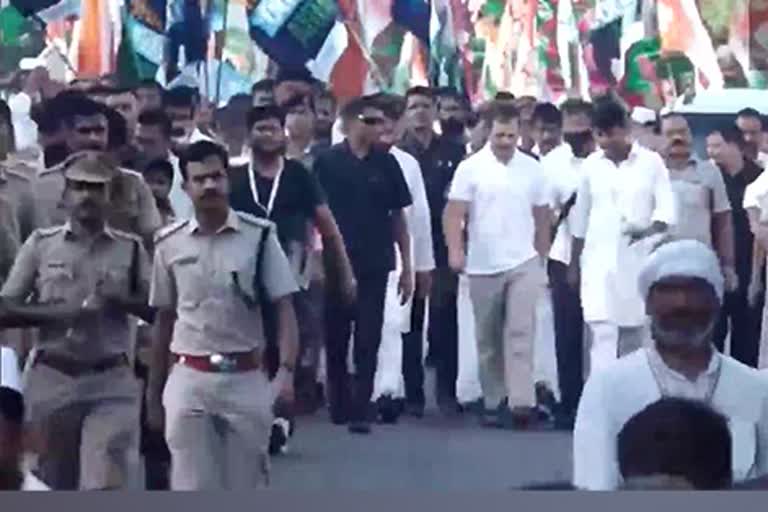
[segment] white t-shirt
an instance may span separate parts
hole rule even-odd
[[[547,180],[548,196],[550,207],[559,214],[564,205],[577,191],[582,175],[582,163],[584,159],[574,156],[570,144],[564,143],[555,148],[540,160]],[[560,224],[550,252],[550,259],[569,265],[571,257],[571,214],[569,214]]]
[[[518,150],[508,164],[501,163],[491,151],[489,144],[483,149],[462,162],[457,169],[448,195],[449,200],[469,203],[468,237],[468,252],[465,272],[469,275],[490,275],[511,270],[536,256],[534,241],[535,230],[533,208],[537,206],[548,206],[546,182],[540,163]]]

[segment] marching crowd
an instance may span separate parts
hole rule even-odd
[[[304,72],[284,71],[214,110],[193,85],[181,83],[164,89],[151,80],[123,89],[111,77],[76,81],[47,94],[38,68],[0,106],[0,325],[3,329],[0,405],[0,489],[118,489],[130,487],[143,465],[142,488],[184,490],[258,488],[268,483],[270,457],[284,451],[301,417],[327,407],[331,421],[356,435],[371,434],[373,423],[395,423],[402,414],[422,418],[427,402],[425,368],[435,368],[438,413],[448,418],[477,415],[483,427],[522,430],[550,428],[574,431],[574,487],[599,490],[643,487],[720,488],[768,474],[768,378],[756,369],[768,365],[768,325],[763,325],[768,216],[768,126],[759,112],[747,108],[706,136],[706,155],[696,155],[690,126],[684,115],[628,108],[614,96],[552,104],[501,92],[492,101],[474,106],[455,90],[412,87],[404,96],[378,93],[338,103],[332,94]]]

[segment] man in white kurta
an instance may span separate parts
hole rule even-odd
[[[578,411],[574,434],[574,486],[589,490],[615,490],[621,485],[617,456],[617,435],[628,420],[647,406],[663,397],[678,397],[703,401],[728,418],[733,441],[733,474],[736,481],[763,475],[768,471],[768,380],[766,376],[713,349],[712,338],[724,292],[724,280],[718,258],[710,248],[696,240],[681,240],[662,245],[648,258],[638,280],[638,288],[647,301],[654,343],[608,365],[599,372],[594,372],[586,383]]]
[[[674,224],[676,208],[668,171],[662,159],[658,154],[631,142],[627,116],[622,106],[609,100],[595,103],[594,129],[600,149],[586,158],[583,164],[584,174],[572,212],[571,231],[573,238],[570,268],[572,285],[579,281],[584,318],[590,328],[592,336],[590,372],[602,368],[621,355],[631,352],[643,344],[646,318],[642,300],[635,285],[642,261],[670,225]]]

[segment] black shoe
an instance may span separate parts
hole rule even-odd
[[[401,412],[401,408],[398,404],[396,400],[394,400],[389,396],[381,396],[376,403],[376,408],[378,412],[378,422],[385,424],[396,424],[399,418]]]
[[[357,434],[366,435],[371,433],[371,427],[369,423],[361,421],[351,422],[348,426],[348,431],[353,434]]]
[[[331,410],[330,416],[331,422],[335,425],[345,425],[349,423],[349,419],[348,415],[344,412],[340,411],[335,411]]]
[[[405,407],[405,411],[407,415],[416,418],[423,418],[424,414],[424,410],[425,408],[423,404],[407,404]]]
[[[269,454],[273,456],[286,452],[287,444],[292,429],[289,421],[284,418],[278,418],[273,421],[270,438],[269,449]]]

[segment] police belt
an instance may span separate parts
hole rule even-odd
[[[173,354],[175,358],[176,363],[202,372],[219,373],[227,373],[244,372],[258,370],[261,366],[260,355],[260,351],[255,351],[231,353],[221,353],[205,355]]]
[[[37,352],[34,358],[33,366],[42,365],[46,366],[71,377],[78,377],[90,374],[97,374],[104,373],[112,369],[120,367],[127,366],[129,362],[126,354],[118,354],[94,361],[79,361],[73,358],[54,354],[43,350]]]

